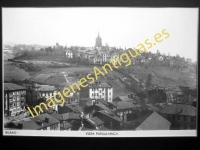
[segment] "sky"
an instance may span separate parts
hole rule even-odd
[[[194,61],[197,61],[198,39],[198,8],[146,8],[124,7],[67,7],[58,8],[2,8],[2,19],[3,43],[6,44],[10,43],[15,44],[26,44],[53,45],[59,44],[65,46],[78,46],[95,47],[95,40],[98,34],[101,36],[103,45],[107,44],[112,47],[132,48],[141,43],[143,44],[145,40],[154,41],[154,35],[158,33],[162,34],[162,30],[166,29],[170,36],[161,42],[157,43],[147,50],[154,53],[158,50],[162,53],[173,55],[179,54],[181,57],[190,58]]]

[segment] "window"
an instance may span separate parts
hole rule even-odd
[[[185,125],[183,125],[183,129],[187,129],[187,126]]]
[[[101,94],[101,89],[100,92]]]
[[[20,106],[20,102],[17,102],[17,106]]]
[[[101,94],[100,97],[101,99]]]
[[[191,122],[194,122],[194,117],[191,117]]]
[[[93,97],[93,92],[92,95]]]
[[[190,129],[195,129],[194,125],[190,125]]]
[[[183,121],[186,121],[186,116],[183,116]]]
[[[111,95],[111,92],[109,92],[109,95]]]
[[[99,94],[97,92],[97,96],[99,96]]]

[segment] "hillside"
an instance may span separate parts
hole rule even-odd
[[[146,69],[144,68],[138,68],[131,66],[130,70],[128,71],[126,68],[127,73],[134,75],[135,76],[140,79],[143,79],[147,77],[148,73],[150,73],[154,76],[152,76],[152,81],[156,84],[160,86],[167,87],[174,87],[180,85],[184,86],[195,87],[197,83],[196,78],[196,74],[194,73],[186,72],[174,69],[172,69],[168,67],[154,67]],[[131,73],[130,72],[131,69]]]
[[[22,69],[21,69],[18,67],[11,65],[13,63],[5,61],[4,62],[4,81],[6,81],[10,82],[12,79],[19,80],[29,79],[31,77],[28,72],[27,72]]]

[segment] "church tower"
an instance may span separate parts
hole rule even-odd
[[[98,37],[96,39],[95,47],[102,47],[102,39],[99,35],[99,31],[98,33]]]

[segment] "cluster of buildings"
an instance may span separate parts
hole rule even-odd
[[[75,94],[70,92],[71,98],[65,98],[65,102],[63,106],[60,106],[58,102],[51,108],[41,111],[41,106],[39,105],[41,102],[46,103],[46,96],[47,96],[53,99],[55,94],[63,89],[59,87],[34,83],[32,84],[24,84],[20,86],[12,83],[4,83],[4,129],[15,130],[62,130],[67,131],[74,130],[78,131],[91,130],[163,130],[177,130],[196,129],[196,119],[197,114],[196,105],[197,98],[196,91],[191,89],[188,87],[178,86],[173,89],[169,88],[156,86],[153,83],[149,88],[146,85],[147,80],[140,80],[136,77],[130,74],[128,78],[117,72],[114,75],[128,85],[134,85],[139,87],[143,90],[147,90],[147,99],[142,99],[133,93],[131,93],[114,97],[114,90],[111,84],[104,82],[97,81],[89,86],[87,91],[89,96],[84,98],[80,98],[80,93],[77,88]],[[82,62],[87,62],[91,64],[97,64],[101,65],[110,61],[111,58],[117,57],[119,58],[122,53],[126,52],[126,47],[125,50],[107,46],[102,46],[102,39],[98,34],[94,48],[81,49],[77,48],[74,49],[64,48],[67,59],[76,59]],[[189,69],[192,63],[190,59],[181,58],[180,56],[167,56],[157,51],[157,53],[153,54],[149,52],[141,54],[134,59],[132,59],[132,64],[139,67],[144,66],[153,66],[157,65]],[[38,115],[34,113],[35,117],[32,117],[27,109],[28,105],[32,110],[38,104]],[[61,46],[57,43],[54,50],[59,50]]]
[[[78,48],[76,49],[69,49],[65,50],[66,58],[69,59],[75,59],[82,62],[86,62],[90,64],[97,64],[101,65],[105,63],[110,61],[110,59],[119,58],[122,53],[124,53],[131,49],[123,49],[121,48],[117,49],[114,47],[109,47],[108,45],[104,46],[102,44],[102,38],[98,35],[96,39],[95,47],[83,49]],[[161,54],[159,50],[157,50],[157,53],[145,52],[141,54],[138,52],[140,55],[135,58],[132,58],[132,65],[140,67],[145,66],[163,66],[183,69],[185,71],[189,71],[193,69],[191,65],[193,61],[189,58],[180,57],[178,54],[175,56],[170,56],[170,54],[166,55],[165,54]]]
[[[153,103],[149,101],[145,102],[139,97],[134,95],[133,93],[113,98],[113,86],[104,82],[95,82],[89,86],[89,97],[80,99],[76,99],[76,101],[67,100],[63,106],[57,104],[53,107],[41,112],[38,108],[39,115],[37,115],[33,118],[28,112],[26,106],[34,101],[34,100],[27,99],[31,97],[28,93],[33,90],[38,92],[37,96],[43,99],[44,103],[46,95],[53,98],[54,94],[60,90],[52,86],[35,84],[33,89],[27,85],[21,86],[11,83],[4,83],[4,129],[23,130],[63,130],[67,131],[72,130],[78,131],[91,130],[163,130],[196,129],[196,108],[188,103],[167,102]],[[20,118],[20,114],[26,114]]]

